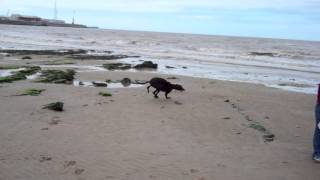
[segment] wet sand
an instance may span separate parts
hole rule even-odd
[[[217,179],[240,180],[299,180],[303,179],[318,180],[320,175],[319,166],[311,160],[312,147],[311,141],[314,120],[313,113],[315,97],[311,95],[284,91],[253,84],[218,81],[206,79],[181,77],[171,81],[184,85],[186,92],[171,92],[172,99],[166,100],[162,92],[159,99],[154,99],[151,94],[147,94],[145,87],[112,89],[102,88],[76,87],[72,85],[65,85],[34,83],[29,80],[0,85],[0,143],[0,179],[8,180],[15,179],[31,180],[52,179],[76,180],[93,179],[143,179],[202,180]],[[141,72],[109,72],[77,72],[77,78],[91,80],[120,79],[124,77],[135,79],[148,79],[154,76],[169,77],[165,75],[159,75]],[[263,142],[262,132],[249,127],[251,122],[257,122],[276,136],[272,142]],[[58,112],[42,109],[43,104],[62,100],[65,104],[65,111]],[[27,88],[36,88],[47,89],[39,96],[12,96]],[[104,97],[97,95],[101,91],[112,93],[112,97]]]

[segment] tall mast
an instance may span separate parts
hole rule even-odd
[[[58,12],[57,9],[57,5],[56,0],[54,2],[54,19],[57,20],[57,16]]]
[[[73,11],[73,13],[72,24],[76,23],[75,22],[75,11]]]

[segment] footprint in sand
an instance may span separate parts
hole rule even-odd
[[[65,161],[64,166],[64,168],[71,167],[69,166],[74,166],[76,163],[76,161]]]
[[[174,103],[178,105],[182,105],[182,103],[178,101],[174,101]]]
[[[48,156],[42,156],[39,161],[41,164],[43,162],[52,160],[52,158]]]
[[[57,125],[61,123],[62,121],[58,118],[60,117],[53,117],[52,120],[47,124],[52,125]]]
[[[84,169],[77,169],[73,172],[77,175],[79,175],[85,171]]]
[[[190,169],[191,174],[192,173],[196,173],[200,171],[196,169],[195,169]]]

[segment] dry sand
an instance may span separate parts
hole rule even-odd
[[[171,82],[183,84],[185,92],[172,92],[169,100],[164,99],[164,93],[160,94],[160,99],[154,99],[151,94],[147,94],[145,87],[112,89],[79,87],[22,81],[0,85],[0,180],[58,180],[103,180],[108,179],[141,180],[152,179],[177,180],[318,180],[320,176],[319,165],[311,161],[312,145],[312,136],[314,125],[314,95],[289,92],[257,85],[242,83],[218,81],[206,79],[179,77]],[[117,79],[128,77],[135,79],[148,79],[154,76],[168,77],[169,76],[144,73],[120,72],[83,72],[76,75],[82,79],[94,80]],[[266,144],[262,138],[262,133],[247,126],[253,121],[261,123],[267,130],[275,134],[275,140]],[[42,109],[43,105],[55,101],[65,102],[65,112],[56,112]],[[43,88],[47,90],[39,96],[11,96],[27,88]],[[113,97],[102,97],[97,94],[103,90],[112,93]]]

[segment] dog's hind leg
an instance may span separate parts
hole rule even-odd
[[[149,89],[151,86],[150,84],[147,88],[147,92],[149,93]]]
[[[158,93],[161,91],[157,89],[153,92],[155,98],[158,98]]]
[[[170,99],[170,97],[168,97],[168,94],[171,92],[165,92],[165,95],[166,99]]]

